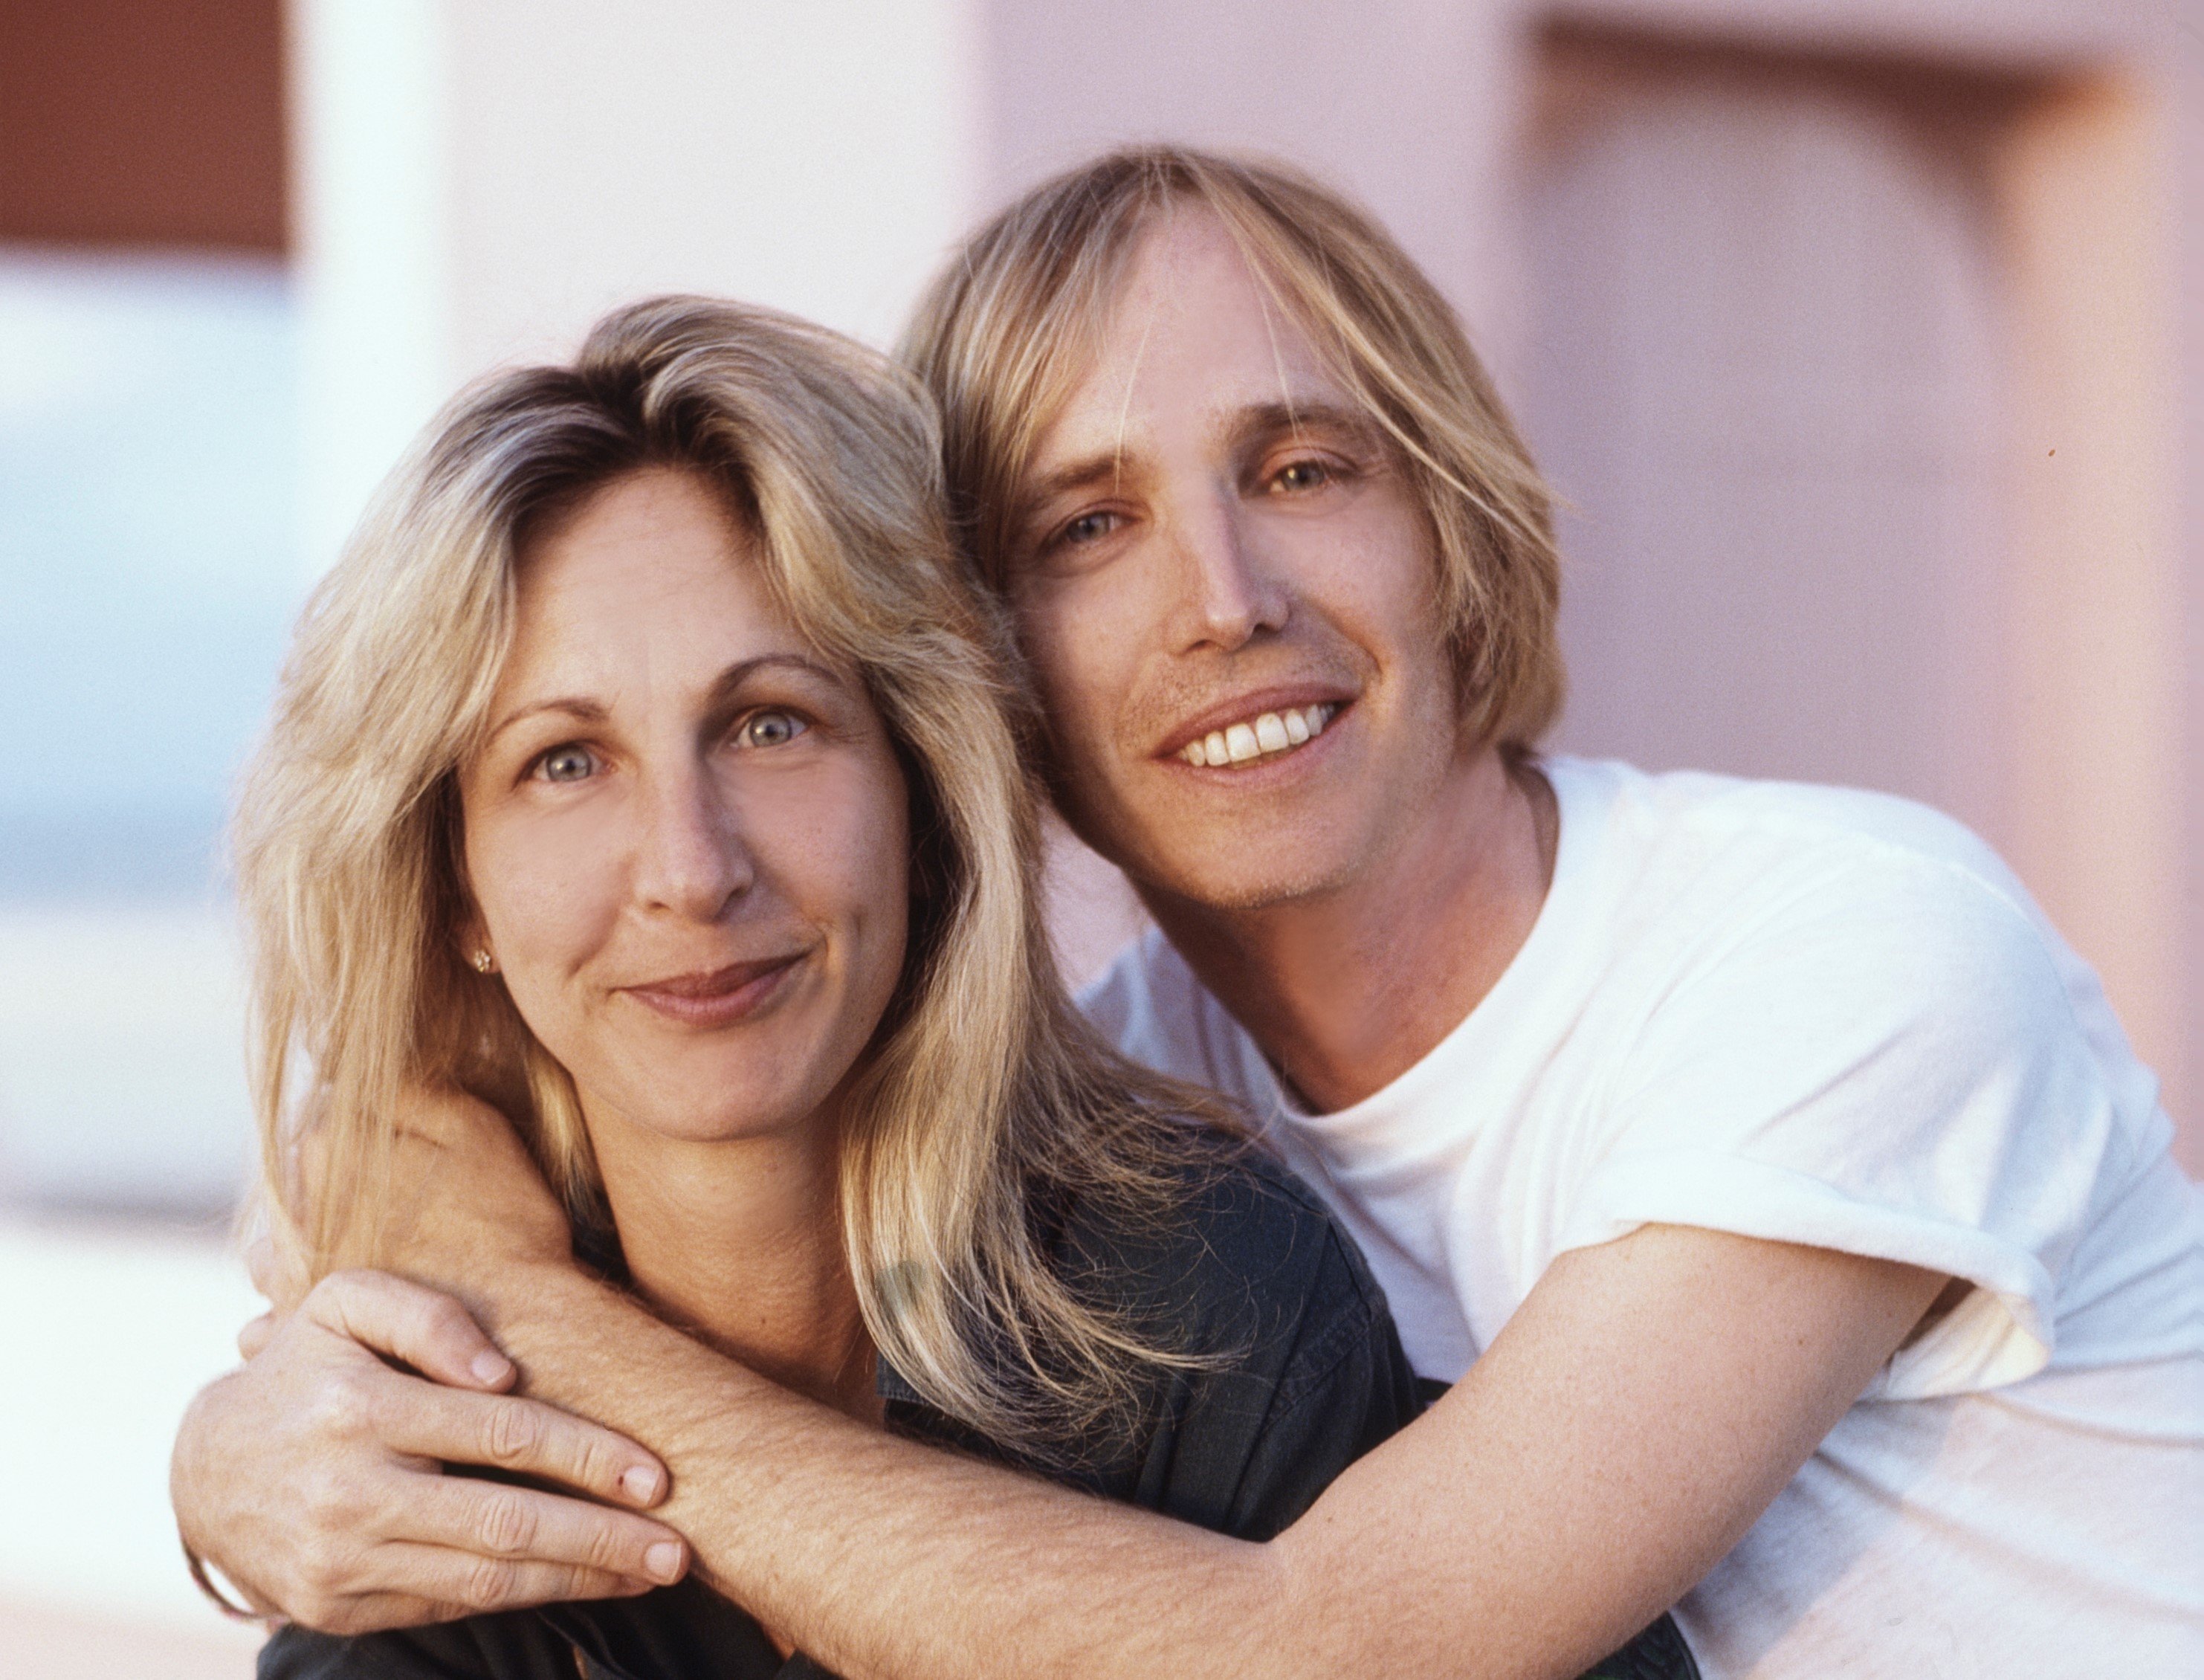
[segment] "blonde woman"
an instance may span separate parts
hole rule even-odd
[[[879,359],[824,331],[755,309],[678,299],[632,307],[601,324],[572,365],[510,373],[467,395],[436,424],[308,610],[240,821],[240,886],[257,947],[262,1115],[270,1198],[315,1273],[417,1255],[439,1190],[434,1144],[395,1135],[409,1088],[455,1086],[501,1110],[565,1201],[578,1248],[691,1336],[863,1422],[954,1445],[1245,1537],[1277,1533],[1344,1466],[1415,1412],[1414,1386],[1385,1308],[1350,1244],[1290,1178],[1237,1148],[1194,1095],[1123,1064],[1084,1029],[1060,992],[1034,905],[1034,816],[994,620],[961,581],[938,513],[938,439],[923,402]],[[692,1582],[631,1596],[346,1639],[287,1628],[265,1649],[263,1676],[729,1676],[817,1671],[734,1606]],[[530,1520],[524,1490],[496,1489],[517,1528]]]

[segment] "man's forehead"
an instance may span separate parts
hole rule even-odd
[[[1219,439],[1271,414],[1343,413],[1355,407],[1326,368],[1305,329],[1264,285],[1222,223],[1204,213],[1178,215],[1143,236],[1092,351],[1071,377],[1068,397],[1034,454],[1037,473],[1102,454],[1129,458],[1163,441],[1159,434],[1200,433]]]

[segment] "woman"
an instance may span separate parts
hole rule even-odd
[[[255,940],[261,1035],[258,1094],[270,1202],[317,1273],[382,1257],[430,1191],[388,1124],[411,1084],[457,1085],[508,1114],[569,1208],[576,1243],[665,1316],[716,1347],[862,1420],[951,1443],[1240,1535],[1268,1536],[1416,1409],[1414,1386],[1385,1308],[1350,1245],[1296,1184],[1237,1146],[1201,1100],[1108,1054],[1064,1002],[1034,907],[1035,820],[995,620],[963,583],[938,511],[939,442],[923,401],[880,360],[824,331],[755,309],[670,299],[601,323],[573,365],[507,374],[459,400],[405,467],[308,611],[240,821],[240,892]],[[265,1649],[263,1675],[728,1676],[816,1671],[733,1606],[691,1583],[637,1597],[347,1640],[286,1629]],[[1631,1673],[1689,1671],[1665,1629],[1624,1658]]]

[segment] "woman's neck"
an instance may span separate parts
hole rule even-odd
[[[831,1125],[809,1126],[792,1135],[710,1143],[678,1141],[608,1116],[591,1115],[590,1129],[608,1203],[633,1285],[655,1312],[775,1381],[856,1416],[876,1417],[873,1351],[846,1265],[841,1232],[835,1143]]]

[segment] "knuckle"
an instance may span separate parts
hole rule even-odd
[[[307,1299],[321,1308],[341,1308],[346,1303],[363,1300],[372,1293],[376,1279],[375,1273],[358,1269],[345,1269],[330,1272],[321,1279],[309,1293]]]
[[[336,1536],[348,1533],[357,1525],[360,1517],[359,1503],[349,1480],[334,1467],[320,1466],[302,1475],[298,1490],[299,1507],[309,1525],[310,1531],[302,1556],[310,1564],[327,1559]]]
[[[367,1432],[372,1425],[375,1410],[374,1386],[367,1372],[347,1369],[327,1374],[317,1387],[307,1409],[311,1426],[317,1434],[348,1438]]]
[[[316,1616],[295,1618],[320,1631],[341,1636],[352,1636],[370,1630],[371,1624],[357,1602],[351,1600],[323,1599],[316,1601]]]
[[[345,1600],[348,1561],[341,1545],[332,1535],[319,1532],[310,1535],[299,1546],[294,1564],[300,1595],[305,1603],[325,1616]],[[293,1612],[316,1627],[323,1627],[323,1621],[302,1611]]]
[[[534,1544],[537,1526],[533,1507],[515,1493],[501,1489],[485,1497],[477,1511],[476,1526],[477,1540],[485,1551],[507,1555],[523,1553]]]
[[[447,1341],[466,1335],[474,1321],[457,1302],[441,1293],[425,1292],[416,1298],[412,1306],[414,1333],[424,1343]]]
[[[311,1588],[303,1588],[291,1594],[285,1607],[288,1619],[312,1630],[341,1635],[347,1632],[341,1611],[335,1603]]]
[[[500,1607],[511,1594],[518,1574],[512,1562],[503,1558],[483,1558],[473,1560],[467,1567],[461,1585],[464,1600],[472,1608],[478,1611]]]
[[[537,1408],[523,1400],[501,1400],[489,1406],[484,1417],[483,1448],[488,1462],[507,1467],[518,1467],[532,1462],[543,1438],[542,1418]]]
[[[614,1484],[615,1470],[612,1455],[601,1440],[593,1434],[584,1429],[570,1441],[563,1456],[566,1461],[566,1475],[575,1486],[597,1492],[610,1493]]]
[[[587,1548],[587,1563],[595,1570],[619,1574],[622,1564],[630,1561],[627,1553],[638,1549],[631,1546],[625,1528],[609,1519],[601,1518],[593,1523]]]

